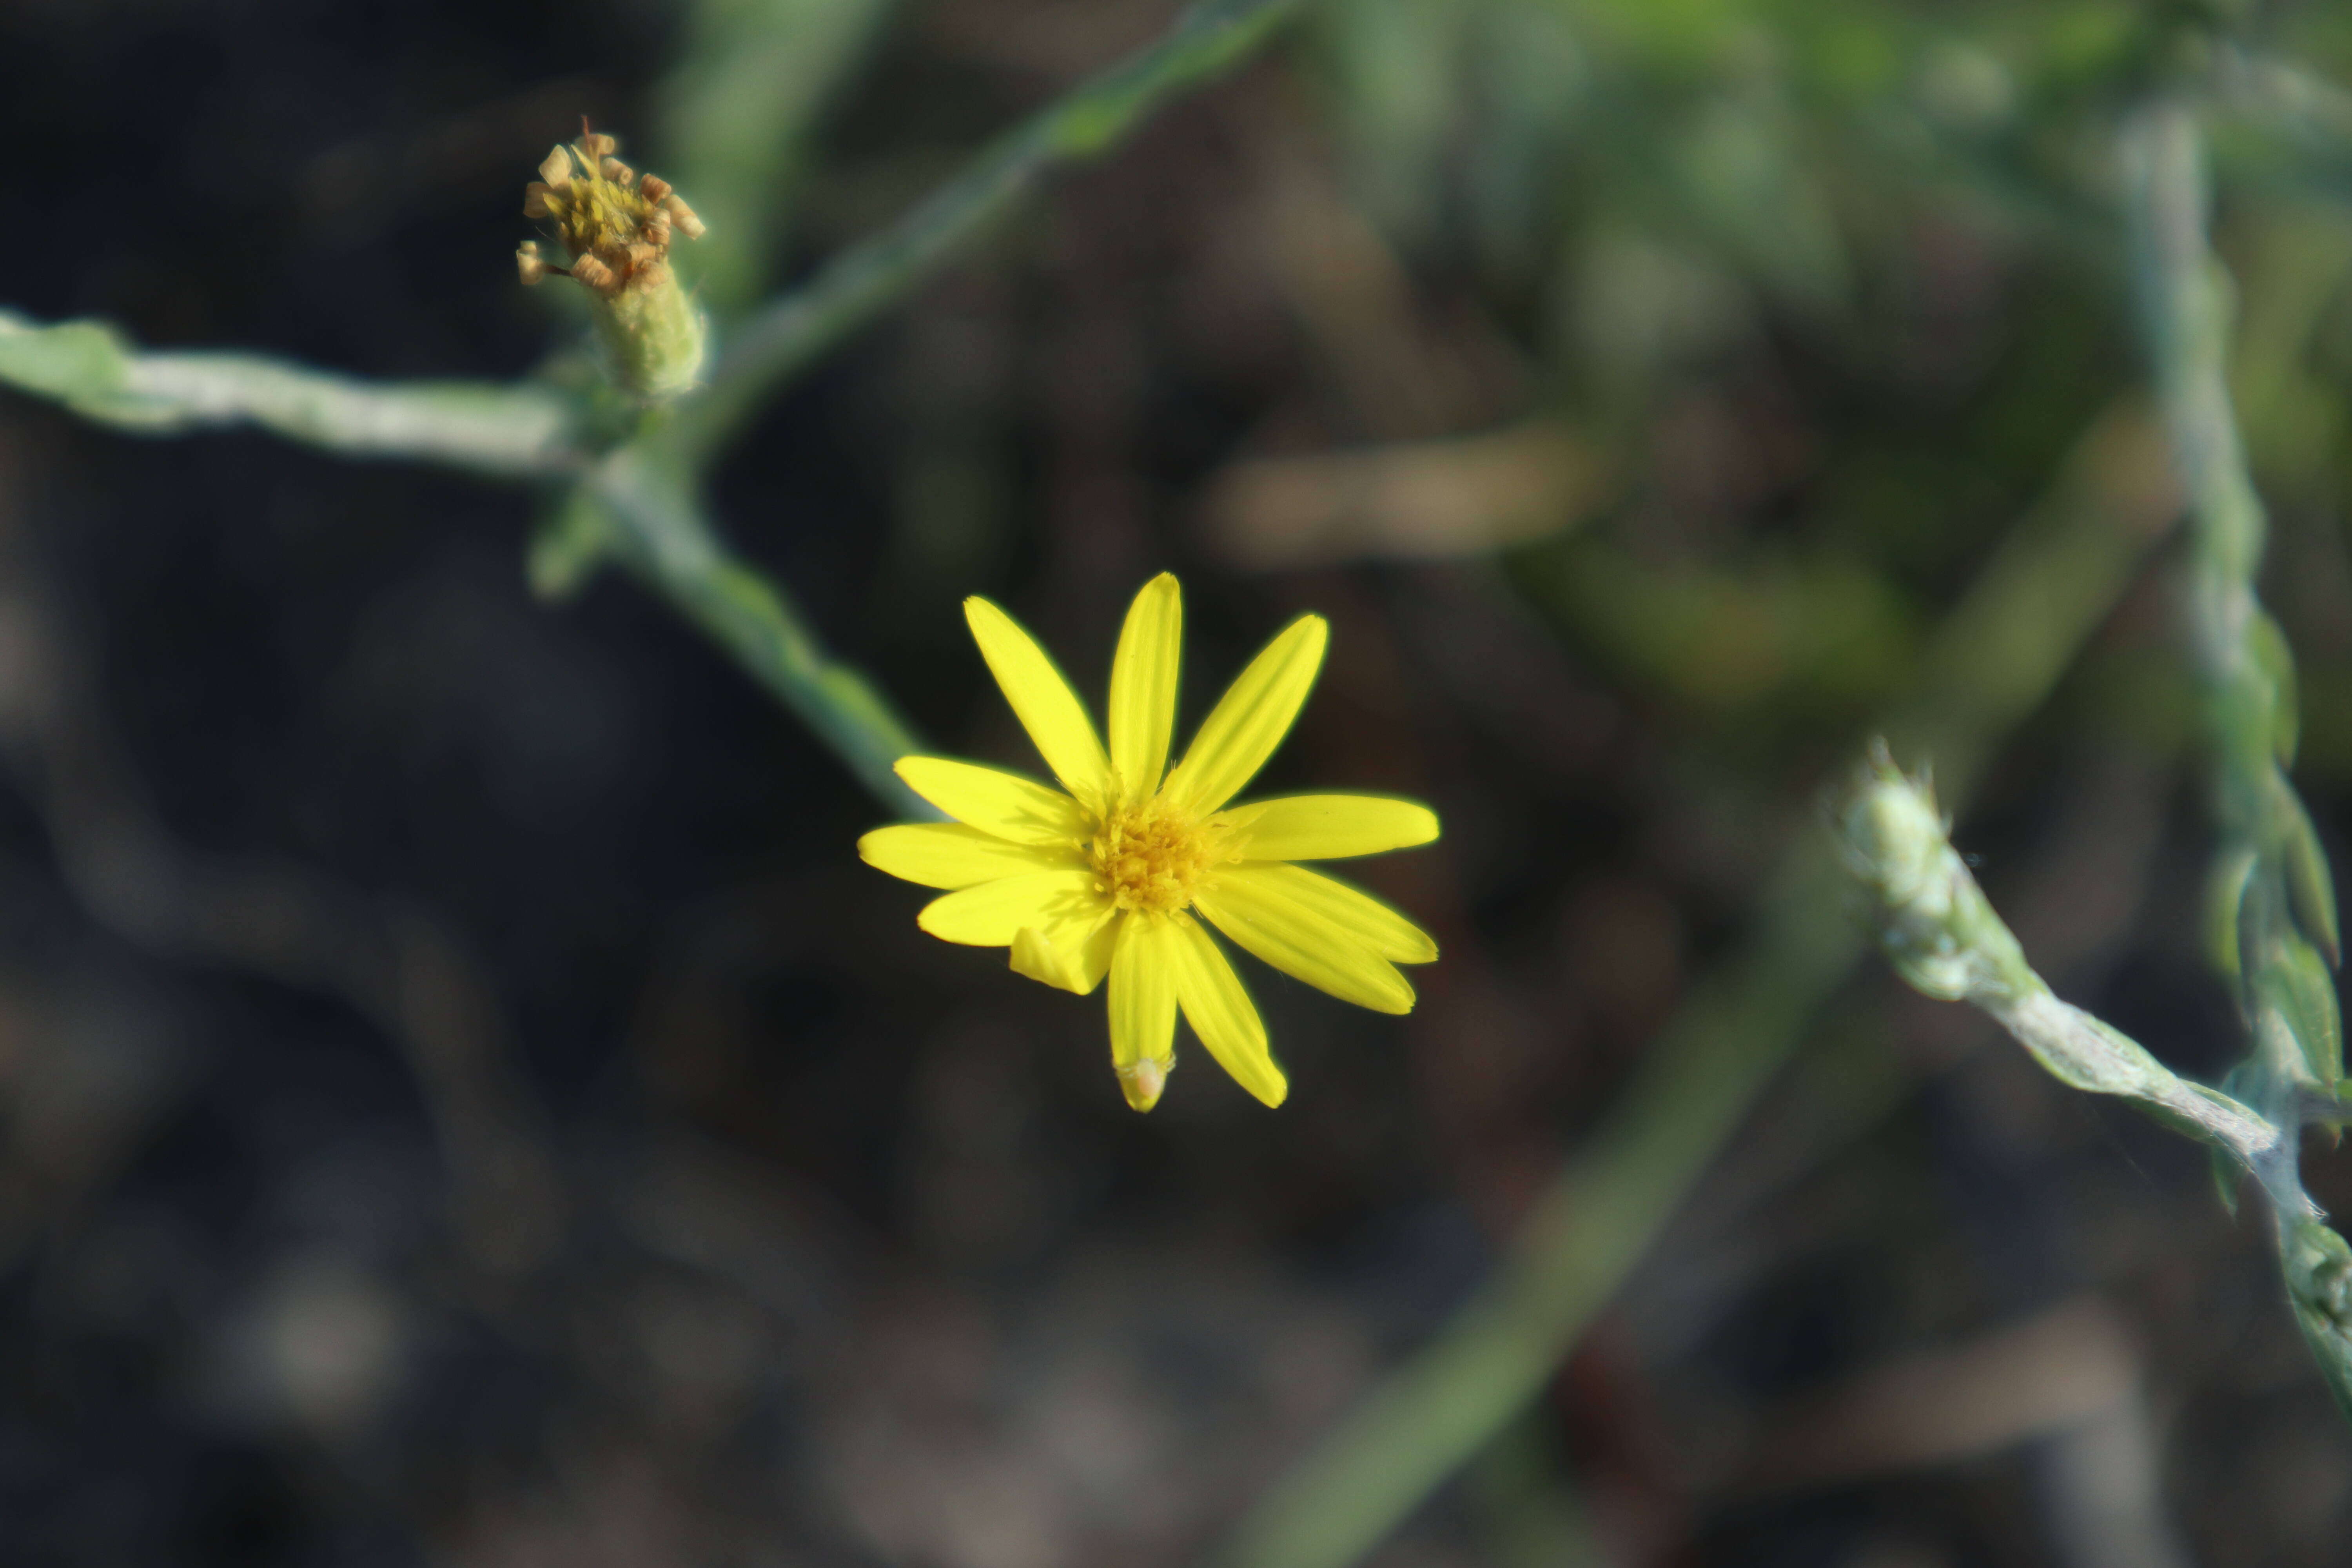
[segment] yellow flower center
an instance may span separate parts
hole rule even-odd
[[[1155,800],[1139,807],[1114,807],[1099,824],[1091,844],[1092,860],[1104,891],[1118,910],[1169,913],[1188,906],[1202,876],[1211,866],[1228,858],[1223,834]]]

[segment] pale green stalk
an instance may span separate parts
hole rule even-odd
[[[899,781],[891,766],[898,758],[924,749],[908,724],[864,672],[832,657],[782,586],[733,555],[714,533],[688,482],[641,450],[628,447],[603,461],[591,483],[576,492],[574,505],[592,506],[611,522],[614,552],[803,721],[892,816],[907,820],[939,820],[940,814]]]
[[[2311,825],[2284,769],[2295,754],[2297,714],[2292,654],[2254,592],[2267,527],[2230,404],[2226,352],[2231,303],[2228,277],[2208,244],[2208,187],[2201,128],[2189,106],[2166,100],[2145,108],[2126,125],[2121,142],[2139,322],[2189,508],[2189,555],[2184,597],[2190,659],[2203,691],[2217,826],[2212,925],[2218,963],[2236,982],[2251,1048],[2225,1087],[2294,1135],[2284,1138],[2258,1172],[2275,1204],[2281,1265],[2295,1316],[2340,1405],[2352,1416],[2352,1248],[2308,1213],[2298,1170],[2299,1130],[2308,1101],[2334,1103],[2343,1074],[2342,1028],[2332,975],[2340,945],[2332,879]]]
[[[700,303],[722,321],[757,299],[782,241],[789,203],[803,183],[814,123],[897,7],[894,0],[697,0],[687,18],[685,53],[656,90],[657,163],[679,189],[691,193],[695,209],[709,228],[684,259]]]
[[[1087,81],[996,141],[960,174],[887,229],[833,259],[806,288],[768,304],[741,323],[723,347],[706,393],[680,410],[673,437],[683,456],[698,462],[725,442],[768,395],[909,290],[1060,168],[1107,153],[1168,100],[1246,59],[1299,5],[1299,0],[1204,0],[1190,9],[1162,39]]]
[[[1790,849],[1740,946],[1699,984],[1646,1052],[1605,1122],[1560,1169],[1534,1205],[1494,1277],[1254,1506],[1215,1560],[1226,1568],[1342,1568],[1362,1557],[1533,1402],[1661,1233],[1864,950],[1845,913],[1846,879],[1822,837],[1807,833]],[[2064,483],[2015,531],[1945,622],[1929,651],[1926,688],[1895,723],[1936,744],[1949,784],[1961,792],[1999,738],[2039,706],[2088,635],[2107,615],[2172,510],[2145,481],[2141,459],[2152,445],[2126,411],[2090,431]]]
[[[507,479],[559,476],[583,464],[577,405],[557,391],[532,384],[436,383],[373,384],[254,355],[223,353],[141,353],[110,327],[94,321],[45,324],[0,310],[0,383],[57,402],[87,418],[141,435],[179,435],[251,423],[293,441],[348,457],[429,462]]]

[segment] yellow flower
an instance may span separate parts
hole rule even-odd
[[[1272,966],[1349,1002],[1392,1015],[1410,1011],[1415,992],[1394,964],[1434,961],[1435,942],[1401,914],[1356,889],[1289,862],[1369,855],[1430,842],[1440,833],[1435,814],[1413,801],[1354,795],[1307,795],[1229,805],[1282,742],[1318,674],[1328,625],[1313,614],[1293,622],[1253,660],[1210,713],[1182,760],[1168,769],[1181,658],[1181,607],[1178,580],[1164,573],[1142,587],[1127,616],[1112,664],[1107,752],[1080,700],[1035,640],[989,600],[967,599],[967,620],[998,685],[1062,787],[971,763],[918,755],[898,760],[898,774],[956,821],[877,828],[858,843],[866,863],[906,880],[952,890],[920,911],[921,929],[950,942],[1009,947],[1016,973],[1082,995],[1106,980],[1113,1063],[1129,1105],[1145,1111],[1157,1102],[1173,1061],[1174,1027],[1180,1008],[1204,1047],[1242,1086],[1270,1106],[1288,1092],[1258,1012],[1225,955],[1194,914]]]

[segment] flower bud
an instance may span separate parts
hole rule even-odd
[[[694,386],[703,365],[706,321],[679,283],[667,258],[675,233],[698,238],[705,228],[666,182],[633,170],[615,157],[616,140],[590,130],[583,121],[581,137],[551,152],[524,194],[524,215],[548,225],[550,238],[562,247],[570,260],[568,275],[587,292],[608,369],[623,388],[646,402],[667,400]],[[550,263],[530,243],[517,253],[518,270],[526,285],[568,269]]]
[[[1935,878],[1948,849],[1948,828],[1927,785],[1874,763],[1844,805],[1840,823],[1850,858],[1859,872],[1877,887],[1889,903],[1906,905],[1933,895]]]
[[[1896,767],[1883,741],[1875,741],[1833,818],[1832,826],[1848,868],[1872,895],[1881,943],[1889,960],[1909,984],[1928,995],[1997,1007],[2042,985],[2026,965],[2014,936],[2000,920],[1948,837],[1949,828],[1925,778],[1907,777]]]

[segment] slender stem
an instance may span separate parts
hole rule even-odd
[[[897,0],[695,0],[685,23],[685,52],[656,89],[657,166],[691,202],[709,230],[683,257],[699,301],[723,321],[757,296],[784,232],[786,214],[804,178],[814,126],[897,9]]]
[[[1561,1170],[1531,1210],[1498,1273],[1250,1510],[1219,1560],[1227,1568],[1341,1568],[1361,1557],[1532,1401],[1641,1259],[1801,1037],[1806,1025],[1863,951],[1845,910],[1844,877],[1818,834],[1805,834],[1788,853],[1743,945],[1696,990],[1651,1047],[1605,1125]],[[2134,414],[2120,410],[2094,427],[2053,498],[2029,516],[1947,620],[1930,657],[1931,687],[1914,706],[1920,715],[1897,721],[1933,747],[1945,788],[1963,795],[1992,745],[2038,705],[2126,586],[2175,510],[2169,493],[2147,484],[2139,460],[2152,445]]]
[[[906,294],[1060,166],[1103,154],[1169,100],[1244,59],[1298,4],[1300,0],[1202,0],[1160,40],[1084,84],[998,140],[958,176],[881,233],[833,258],[806,287],[762,307],[734,333],[714,366],[708,389],[681,409],[673,437],[682,456],[698,465],[736,431],[765,395]]]
[[[2202,688],[2217,816],[2214,926],[2224,968],[2237,982],[2251,1048],[2224,1087],[2291,1131],[2257,1171],[2277,1211],[2280,1266],[2299,1325],[2341,1408],[2352,1418],[2352,1256],[2342,1238],[2313,1217],[2299,1171],[2299,1131],[2306,1099],[2337,1095],[2343,1074],[2342,1023],[2332,973],[2340,945],[2332,881],[2317,838],[2284,768],[2294,757],[2297,714],[2291,652],[2255,595],[2267,526],[2230,399],[2227,363],[2231,298],[2227,278],[2208,240],[2209,193],[2202,128],[2188,104],[2161,99],[2136,112],[2120,136],[2140,334],[2152,364],[2174,457],[2189,504],[2189,549],[2184,600],[2192,667]]]
[[[435,383],[373,384],[259,356],[223,353],[140,353],[103,323],[83,321],[45,324],[0,310],[0,383],[58,403],[91,420],[137,434],[177,435],[249,423],[296,442],[345,456],[436,463],[499,478],[548,477],[572,471],[583,461],[574,405],[560,392],[529,384]]]
[[[631,447],[601,463],[589,489],[613,523],[613,549],[637,576],[699,627],[814,731],[887,811],[908,819],[936,819],[940,814],[908,789],[892,770],[897,759],[922,749],[905,720],[861,671],[831,657],[784,590],[730,553],[715,533],[682,479]]]

